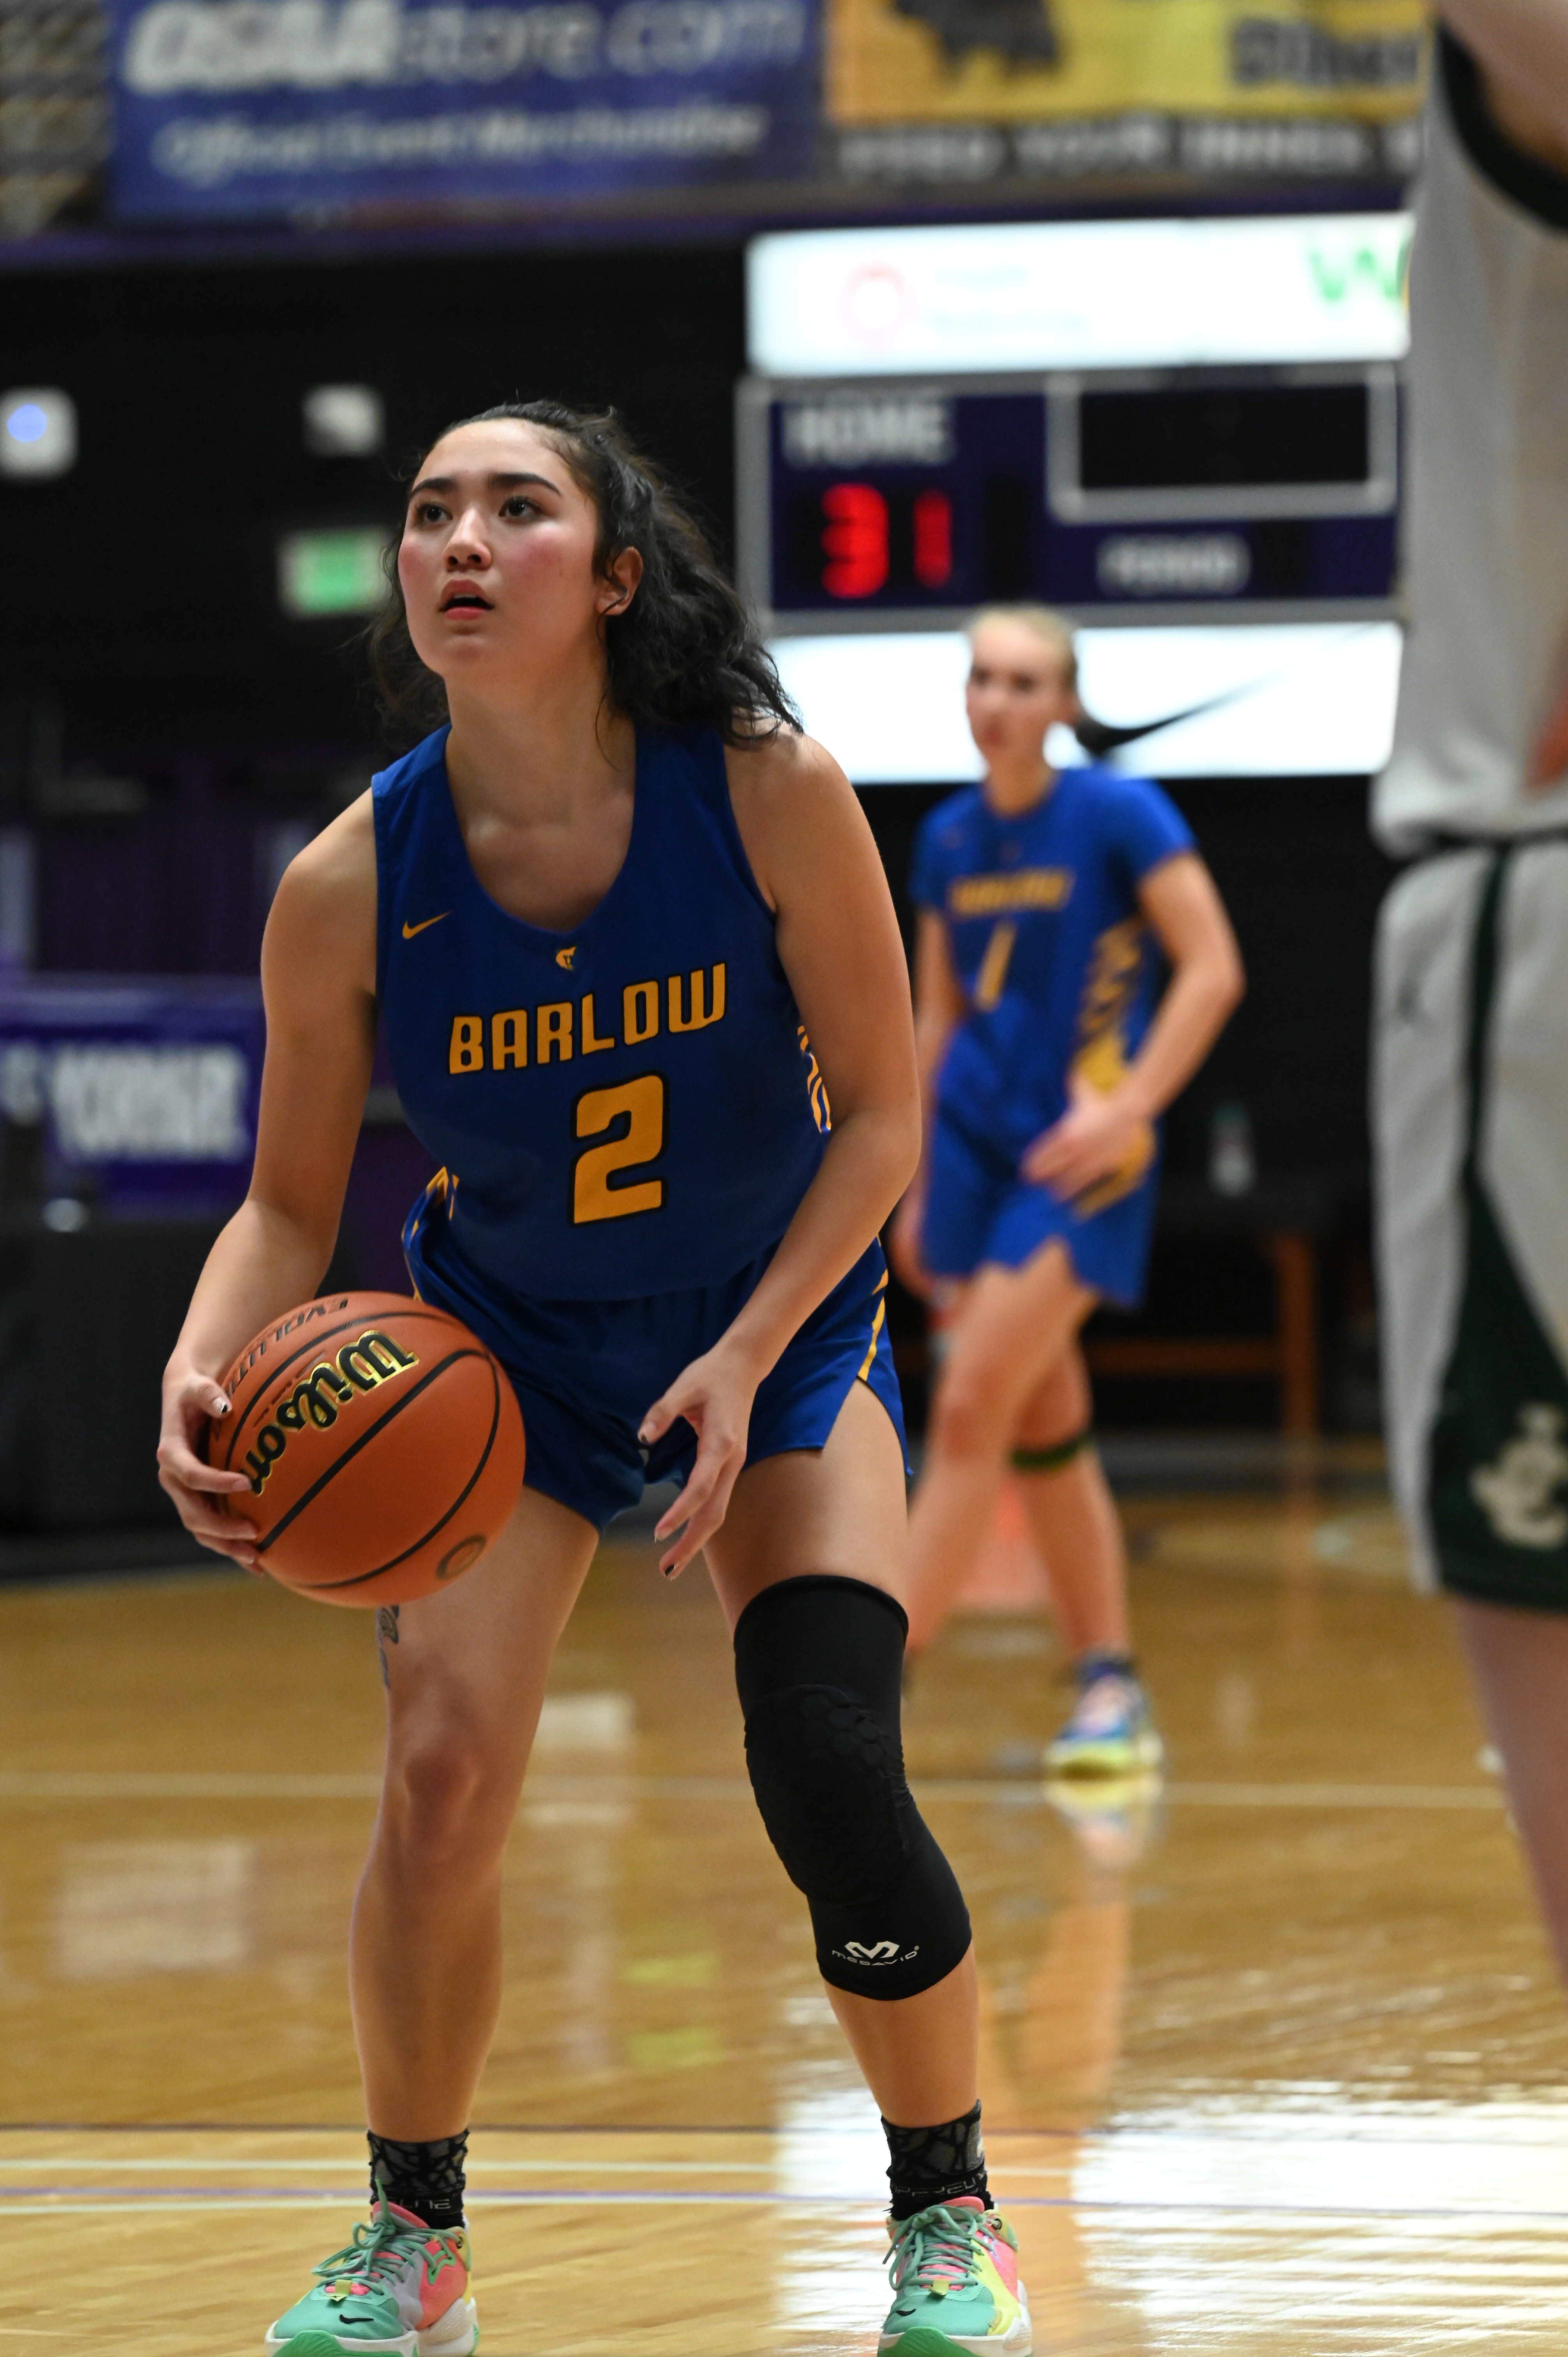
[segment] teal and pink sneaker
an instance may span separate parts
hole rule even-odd
[[[961,2351],[973,2357],[1032,2357],[1032,2333],[1025,2290],[1017,2276],[1017,2244],[1012,2229],[977,2199],[967,2197],[929,2208],[888,2228],[892,2240],[889,2262],[895,2297],[878,2340],[879,2357],[956,2357]]]
[[[352,2242],[317,2266],[315,2287],[274,2322],[264,2341],[269,2357],[470,2357],[478,2341],[476,2305],[469,2293],[470,2254],[464,2230],[434,2230],[407,2211],[379,2199],[371,2223],[356,2226]]]

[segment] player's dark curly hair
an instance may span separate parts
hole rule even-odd
[[[609,700],[635,723],[712,726],[730,744],[801,726],[752,617],[725,574],[695,514],[632,442],[614,409],[585,413],[549,400],[499,404],[456,425],[516,420],[540,428],[594,505],[599,521],[594,564],[602,574],[622,550],[634,546],[642,558],[642,579],[626,608],[605,619]],[[386,725],[399,734],[425,734],[449,717],[444,682],[420,661],[412,643],[396,565],[397,542],[385,552],[391,599],[365,633],[371,674]]]

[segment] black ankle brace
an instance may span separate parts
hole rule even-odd
[[[425,2142],[403,2142],[368,2132],[372,2201],[378,2194],[408,2212],[439,2232],[457,2228],[464,2224],[465,2169],[468,2131],[465,2129],[456,2136]]]
[[[930,2206],[965,2197],[978,2198],[991,2209],[981,2127],[981,2104],[977,2102],[972,2111],[959,2119],[937,2126],[908,2128],[882,2119],[890,2154],[889,2177],[892,2218],[898,2222]]]

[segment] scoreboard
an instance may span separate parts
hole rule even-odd
[[[1381,360],[1334,363],[847,378],[747,377],[738,389],[739,555],[746,590],[773,630],[934,628],[987,601],[1034,599],[1104,621],[1187,619],[1224,608],[1238,619],[1373,618],[1391,610],[1399,484],[1399,390],[1395,366]]]
[[[1039,600],[1076,623],[1085,704],[1120,759],[1160,777],[1366,774],[1387,758],[1401,656],[1394,604],[1410,215],[1393,211],[936,224],[778,231],[754,239],[746,253],[748,371],[737,387],[737,549],[743,582],[798,708],[856,783],[953,781],[977,774],[978,758],[963,720],[964,623],[982,604]]]

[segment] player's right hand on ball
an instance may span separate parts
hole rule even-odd
[[[215,1501],[219,1494],[248,1491],[247,1476],[207,1465],[197,1449],[206,1426],[229,1414],[230,1399],[218,1382],[195,1368],[171,1365],[164,1379],[162,1426],[157,1453],[160,1484],[172,1498],[185,1528],[204,1545],[254,1571],[261,1569],[254,1547],[256,1529],[249,1520],[222,1512]]]

